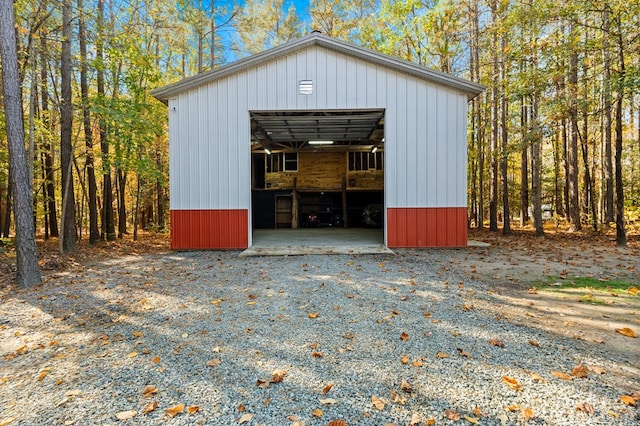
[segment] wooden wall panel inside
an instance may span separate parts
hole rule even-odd
[[[299,152],[297,172],[278,172],[265,174],[265,189],[293,189],[294,183],[294,178],[297,178],[297,189],[303,191],[341,191],[343,179],[348,178],[348,190],[382,190],[384,186],[384,172],[379,170],[355,171],[347,172],[347,152],[306,152]]]

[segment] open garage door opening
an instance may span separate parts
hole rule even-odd
[[[260,245],[268,240],[269,244],[296,245],[385,244],[384,190],[384,110],[361,110],[283,111],[250,111],[252,174],[252,211],[253,245]]]

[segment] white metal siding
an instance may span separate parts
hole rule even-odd
[[[315,46],[221,79],[182,94],[169,101],[171,188],[171,209],[250,209],[250,134],[249,111],[256,110],[385,109],[385,200],[387,207],[466,207],[466,119],[467,97],[453,89],[440,86],[409,75],[320,47]],[[313,95],[298,95],[297,90],[299,80],[313,80]]]

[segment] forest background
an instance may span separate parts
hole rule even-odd
[[[46,239],[61,236],[61,251],[73,252],[78,239],[113,240],[130,233],[136,240],[140,229],[163,231],[168,225],[168,151],[166,107],[149,95],[148,91],[316,31],[486,85],[488,89],[469,104],[468,193],[469,225],[509,233],[513,222],[532,227],[538,235],[544,234],[543,215],[568,224],[571,230],[615,228],[618,245],[625,245],[629,228],[636,234],[640,216],[640,1],[458,0],[313,0],[306,2],[247,0],[241,2],[206,0],[16,0],[14,5],[17,54],[28,173],[32,181],[35,232]],[[0,237],[8,238],[13,234],[8,147],[3,110],[0,120]]]

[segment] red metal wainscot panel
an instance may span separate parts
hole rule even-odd
[[[467,219],[467,207],[443,207],[441,208],[387,208],[387,214],[388,246],[397,248],[406,247],[466,247],[468,242]]]
[[[171,248],[180,250],[203,249],[246,249],[248,245],[248,209],[228,209],[226,210],[171,210]]]

